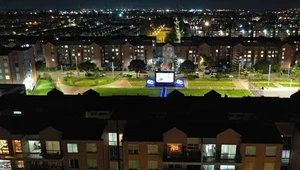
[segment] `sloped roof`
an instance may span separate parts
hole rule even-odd
[[[27,117],[4,117],[6,118],[1,118],[0,122],[0,126],[11,132],[13,134],[34,135],[38,135],[42,131],[50,126],[62,132],[62,139],[69,140],[102,140],[102,134],[106,126],[106,122],[102,120],[96,119],[88,119],[84,118],[80,119],[72,118],[74,119],[60,119],[56,118],[55,120],[51,120],[47,119],[43,120],[37,120]]]
[[[125,129],[123,136],[123,141],[162,141],[164,133],[175,127],[185,133],[188,137],[209,138],[216,138],[218,134],[219,134],[230,128],[242,136],[242,143],[271,143],[278,144],[282,143],[281,136],[279,132],[274,123],[247,122],[238,123],[225,121],[192,121],[194,120],[186,121],[175,121],[173,120],[168,122],[166,121],[159,121],[151,122],[143,121],[139,123],[128,123]]]

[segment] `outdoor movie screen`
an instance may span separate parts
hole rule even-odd
[[[156,72],[155,75],[155,79],[156,83],[162,84],[166,83],[167,84],[174,83],[175,75],[175,73],[173,72]]]

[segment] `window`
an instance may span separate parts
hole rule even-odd
[[[0,165],[1,169],[5,169],[10,170],[12,169],[11,165],[11,161],[9,160],[0,160]]]
[[[70,159],[69,164],[69,168],[79,168],[79,163],[78,159]]]
[[[214,165],[203,165],[203,169],[206,170],[214,170]]]
[[[158,168],[158,161],[148,161],[148,170],[157,170]]]
[[[138,154],[138,145],[136,144],[129,144],[128,147],[128,154]]]
[[[30,154],[31,153],[41,153],[41,144],[39,140],[30,140],[28,141],[29,147]]]
[[[135,170],[139,169],[139,161],[137,160],[129,160],[129,170]]]
[[[60,153],[60,145],[59,141],[46,141],[46,150],[47,154],[55,154],[59,155]]]
[[[87,150],[87,152],[90,153],[96,153],[97,152],[97,148],[96,143],[88,143],[86,144]]]
[[[109,155],[111,160],[117,160],[118,158],[118,148],[115,146],[110,146],[109,151]]]
[[[68,153],[78,153],[78,148],[77,144],[67,144],[67,149]]]
[[[118,162],[114,161],[110,161],[110,170],[118,170]]]
[[[290,150],[283,150],[282,153],[282,163],[284,164],[288,164],[289,162],[290,154]]]
[[[246,156],[256,156],[256,147],[254,146],[246,146]]]
[[[0,140],[0,154],[9,154],[9,149],[7,140]]]
[[[236,153],[236,145],[222,145],[221,148],[221,159],[235,159]]]
[[[275,157],[276,155],[276,147],[266,147],[266,155],[265,153],[266,157]]]
[[[5,77],[6,80],[9,80],[10,78],[9,74],[8,76],[7,74]]]
[[[17,168],[19,169],[23,169],[24,167],[24,161],[16,161]]]
[[[4,63],[4,67],[8,67],[8,63]]]
[[[265,163],[264,166],[264,170],[274,170],[275,166],[275,163]]]
[[[235,166],[233,165],[220,165],[220,170],[235,170]]]
[[[5,73],[9,73],[9,70],[7,69],[5,69]]]
[[[246,162],[245,165],[245,170],[254,170],[254,163],[252,162]]]
[[[168,144],[168,149],[169,153],[181,153],[182,151],[182,145],[180,144]]]
[[[98,169],[98,164],[96,159],[88,159],[88,169]]]
[[[12,142],[14,150],[14,152],[19,153],[23,152],[22,151],[21,142],[21,140],[13,140]]]
[[[291,148],[292,141],[292,137],[287,136],[289,137],[285,136],[283,138],[283,142],[284,146],[282,147],[287,148]]]
[[[117,146],[117,133],[109,133],[109,145],[112,146]]]
[[[54,62],[55,62],[55,59],[53,57],[51,61]]]
[[[148,155],[154,155],[158,154],[158,145],[148,145]]]

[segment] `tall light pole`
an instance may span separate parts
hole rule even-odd
[[[239,63],[238,78],[239,79],[240,79],[240,75],[241,63]]]
[[[288,70],[288,79],[290,76],[290,71],[291,63],[289,63]]]
[[[270,78],[271,68],[271,64],[269,64],[269,68],[268,81],[268,88],[270,83]]]
[[[114,63],[112,61],[112,75],[114,78]]]
[[[292,79],[290,79],[290,95],[291,97],[292,89]]]

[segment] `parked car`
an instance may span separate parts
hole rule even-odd
[[[123,76],[124,77],[132,77],[132,75],[128,73],[124,73]]]

